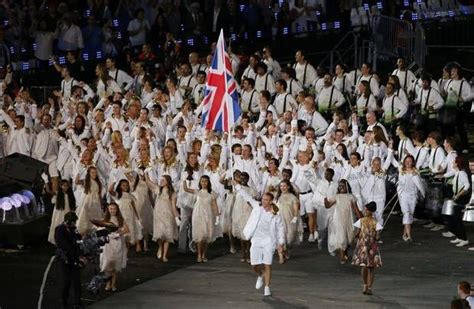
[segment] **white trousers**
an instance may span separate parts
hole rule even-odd
[[[399,195],[399,199],[400,205],[403,215],[403,221],[402,219],[403,224],[412,224],[413,222],[413,217],[417,201],[417,196],[414,194],[405,194],[403,193]]]

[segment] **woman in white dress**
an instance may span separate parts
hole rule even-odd
[[[200,178],[199,187],[199,191],[187,188],[186,182],[184,182],[184,190],[187,192],[196,194],[196,201],[193,209],[192,220],[192,234],[193,240],[197,245],[197,263],[207,262],[207,245],[215,240],[215,226],[219,224],[219,214],[215,195],[212,190],[210,179],[206,174]]]
[[[127,247],[125,243],[125,236],[129,231],[124,219],[117,204],[113,203],[108,205],[105,213],[104,222],[112,223],[118,227],[118,230],[109,234],[109,242],[103,247],[103,251],[100,256],[100,270],[111,276],[111,278],[107,283],[105,289],[106,291],[110,290],[115,291],[117,290],[116,286],[117,276],[120,271],[126,267],[127,259]]]
[[[237,252],[234,246],[234,238],[232,232],[232,218],[235,201],[236,196],[235,189],[232,185],[232,179],[226,179],[224,186],[227,192],[222,211],[222,215],[220,219],[221,223],[222,232],[228,236],[230,245],[230,253],[233,254]],[[241,172],[237,170],[233,174],[233,179],[240,179]]]
[[[62,180],[60,184],[60,189],[56,195],[56,202],[52,217],[48,238],[49,243],[56,244],[54,238],[55,228],[59,225],[64,221],[64,215],[71,211],[75,211],[76,205],[74,194],[68,180]]]
[[[289,247],[293,244],[299,244],[299,235],[303,233],[303,229],[299,214],[300,208],[299,200],[293,187],[290,181],[286,180],[282,180],[280,184],[276,198],[280,216],[281,216],[285,228],[286,236],[286,240],[282,252],[279,252],[279,263],[282,264],[289,259]]]
[[[344,179],[339,181],[338,190],[334,200],[329,200],[325,198],[324,203],[326,208],[334,207],[334,211],[331,216],[328,227],[328,251],[331,253],[336,253],[339,255],[340,263],[343,264],[347,263],[348,257],[347,251],[354,238],[354,230],[353,225],[354,221],[354,213],[358,218],[362,218],[362,214],[357,205],[357,201],[356,196],[352,195],[350,186],[347,180]]]
[[[116,191],[114,197],[115,202],[119,206],[120,210],[129,229],[129,232],[126,237],[127,244],[131,245],[135,245],[137,241],[142,240],[142,227],[138,213],[135,206],[136,205],[136,201],[132,194],[130,194],[130,188],[129,181],[125,179],[121,179],[116,187]]]
[[[235,201],[232,213],[232,235],[240,240],[241,244],[242,255],[241,262],[245,262],[250,263],[250,241],[246,240],[243,234],[243,231],[252,211],[252,207],[239,195],[236,195]],[[240,174],[240,179],[235,179],[241,186],[242,190],[255,199],[257,195],[256,190],[248,186],[249,174],[244,172]]]
[[[168,262],[167,254],[168,254],[169,243],[174,243],[174,241],[178,239],[178,227],[180,223],[176,207],[176,196],[170,175],[163,175],[160,180],[159,185],[157,185],[150,180],[148,176],[146,176],[146,181],[151,190],[155,193],[156,198],[153,215],[153,240],[158,242],[157,258],[162,260],[164,262]]]
[[[84,189],[81,200],[80,205],[78,208],[78,215],[77,228],[79,233],[84,236],[95,228],[89,220],[99,220],[103,218],[102,201],[102,185],[99,179],[97,169],[92,166],[87,169],[87,173],[84,182]]]
[[[132,194],[136,200],[136,208],[140,219],[141,217],[143,240],[143,248],[146,252],[148,249],[148,245],[149,235],[153,235],[153,201],[148,185],[147,187],[144,170],[150,167],[152,163],[150,159],[148,149],[142,149],[139,153],[139,160],[137,160],[135,170],[138,171],[133,188]],[[136,242],[136,251],[140,253],[142,249],[141,242]]]

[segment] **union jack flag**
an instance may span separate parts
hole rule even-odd
[[[202,103],[202,126],[207,129],[222,132],[228,132],[239,117],[241,112],[239,104],[237,89],[237,84],[233,76],[230,58],[226,51],[223,30],[221,29],[218,41],[211,65],[208,72],[204,96]]]

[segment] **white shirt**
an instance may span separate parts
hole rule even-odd
[[[244,71],[242,75],[242,79],[247,78],[251,78],[255,80],[257,75],[252,67],[249,65]]]
[[[300,82],[292,78],[288,79],[290,80],[286,80],[287,84],[287,92],[291,94],[292,96],[296,98],[299,93],[304,90],[303,89],[302,86]]]
[[[282,116],[284,112],[289,111],[296,111],[297,109],[297,103],[295,100],[289,93],[284,92],[277,94],[277,95],[273,104],[275,106],[278,116]]]
[[[295,68],[296,74],[296,78],[301,82],[303,86],[308,87],[312,84],[315,79],[316,81],[317,76],[315,68],[308,62],[307,61],[303,64],[297,63],[293,65],[294,70]]]
[[[258,113],[259,111],[259,99],[260,95],[258,93],[255,89],[252,89],[248,91],[244,90],[242,93],[241,98],[241,106],[242,112],[248,112],[249,110],[253,113]]]
[[[199,105],[204,97],[205,86],[204,82],[203,84],[196,84],[193,89],[191,95],[193,97],[195,105]]]
[[[109,76],[113,78],[115,82],[119,85],[119,87],[124,89],[125,90],[129,90],[133,83],[133,78],[124,71],[119,69],[114,69],[116,70],[109,70],[108,72]]]
[[[372,94],[376,97],[379,97],[380,93],[379,83],[373,75],[369,75],[365,76],[361,75],[358,80],[356,87],[356,91],[358,94],[358,90],[360,82],[366,80],[364,81],[368,81],[371,89]]]
[[[363,95],[359,96],[356,102],[357,108],[357,109],[359,116],[363,116],[365,113],[365,109],[366,107],[368,112],[373,112],[377,110],[377,105],[375,97],[371,94],[370,94],[369,98],[367,98]]]
[[[254,234],[252,238],[252,243],[258,243],[258,245],[263,245],[261,246],[270,245],[272,242],[270,230],[272,217],[273,215],[271,211],[262,211],[261,215],[259,220]]]
[[[460,80],[451,80],[446,83],[445,89],[446,95],[447,93],[446,104],[448,106],[457,106],[463,104],[460,102],[465,102],[471,95],[471,86],[466,80],[462,79]]]
[[[431,171],[434,173],[440,172],[442,168],[442,163],[444,162],[446,155],[444,149],[439,146],[434,149],[432,147],[430,153],[428,160],[428,165]]]
[[[341,92],[337,90],[335,86],[331,86],[329,87],[324,87],[320,92],[318,96],[317,103],[319,113],[320,112],[325,112],[334,108],[335,107],[339,107],[343,105],[345,101],[345,99]]]
[[[41,130],[37,133],[36,137],[32,151],[32,157],[43,162],[48,163],[48,164],[57,159],[59,147],[56,137],[56,135],[53,129],[46,129],[41,126]]]
[[[36,49],[34,53],[35,57],[39,59],[40,60],[46,61],[50,58],[53,53],[53,44],[56,36],[54,32],[37,31],[34,35],[36,45]]]
[[[131,32],[135,31],[140,30],[138,33],[129,36],[130,40],[132,46],[140,46],[146,43],[146,32],[147,28],[149,31],[150,27],[150,26],[147,20],[142,21],[136,18],[132,20],[131,20],[129,24],[128,23],[127,31]]]
[[[399,119],[405,115],[407,111],[407,106],[401,101],[399,97],[394,94],[390,95],[392,96],[386,96],[383,101],[382,108],[384,111],[384,119],[385,123],[390,123],[395,119]]]
[[[352,91],[352,86],[351,82],[347,76],[348,75],[344,74],[343,77],[335,77],[333,80],[333,84],[341,93],[345,93],[347,92],[351,93]]]
[[[423,89],[419,92],[415,101],[416,104],[420,104],[422,113],[425,114],[431,113],[431,112],[428,107],[433,107],[434,111],[438,110],[444,105],[444,101],[439,92],[435,89],[431,87],[428,89]]]
[[[178,80],[178,88],[182,96],[183,97],[184,97],[188,94],[190,94],[192,90],[191,91],[184,89],[188,87],[193,88],[198,83],[196,79],[192,74],[188,76],[181,76]]]
[[[269,59],[264,59],[263,61],[267,66],[268,70],[266,71],[271,74],[274,79],[277,80],[280,78],[281,71],[281,67],[279,63],[275,60],[272,58],[267,58]]]
[[[407,90],[410,88],[411,84],[415,82],[416,81],[416,77],[412,71],[407,69],[408,70],[403,71],[399,69],[397,69],[392,72],[392,75],[396,75],[399,79],[401,88]]]
[[[306,110],[306,109],[303,108],[298,111],[298,119],[300,119],[305,121],[307,125],[315,129],[315,134],[316,136],[320,136],[326,133],[326,131],[329,125],[328,123],[320,113],[316,111],[314,111],[311,113]]]
[[[258,75],[257,73],[255,80],[255,88],[259,93],[263,90],[265,90],[269,91],[272,96],[275,94],[275,85],[273,77],[268,73],[263,74],[265,75]]]
[[[73,86],[79,85],[79,82],[73,78],[70,78],[69,82],[64,79],[62,80],[61,85],[61,92],[64,100],[68,100],[71,96],[71,91]]]
[[[64,24],[59,28],[58,43],[58,49],[65,51],[73,51],[79,49],[83,49],[84,47],[82,33],[80,29],[77,25],[71,24],[70,28]]]
[[[208,67],[204,64],[197,63],[193,65],[191,65],[192,71],[192,73],[195,77],[196,75],[199,71],[203,71],[205,72],[207,68]]]

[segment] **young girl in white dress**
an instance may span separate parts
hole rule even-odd
[[[232,179],[226,179],[224,186],[227,192],[222,211],[222,215],[220,219],[221,223],[222,232],[228,236],[230,245],[230,253],[233,254],[237,252],[234,246],[234,237],[232,233],[232,217],[234,209],[235,199],[236,198],[235,189],[232,185]],[[233,179],[240,179],[241,173],[237,169],[233,174]]]
[[[76,205],[74,194],[68,180],[62,180],[60,184],[60,189],[56,195],[56,202],[52,217],[48,238],[49,243],[56,244],[54,238],[55,228],[62,223],[63,223],[65,214],[71,211],[75,211]]]
[[[328,200],[326,197],[324,201],[326,208],[334,207],[334,210],[329,220],[328,231],[328,249],[331,254],[333,252],[339,254],[340,264],[345,264],[348,259],[348,255],[347,251],[354,238],[354,230],[353,225],[354,221],[354,213],[358,218],[362,218],[362,214],[358,207],[356,197],[352,195],[350,186],[347,180],[344,179],[339,181],[338,190],[334,200]]]
[[[241,262],[245,262],[250,263],[250,241],[246,240],[243,234],[243,231],[252,211],[251,207],[240,195],[236,195],[235,201],[232,213],[232,235],[240,240],[241,244],[242,255]],[[242,190],[255,199],[257,195],[255,190],[248,186],[249,176],[247,173],[243,172],[240,176],[240,181],[237,181],[240,183]]]
[[[178,227],[180,223],[176,207],[176,196],[170,175],[163,175],[160,180],[159,185],[157,185],[150,180],[148,176],[146,176],[146,180],[149,187],[154,191],[156,198],[153,215],[153,240],[158,242],[157,258],[162,260],[164,262],[168,262],[167,254],[168,254],[169,243],[174,243],[174,241],[178,239]]]
[[[276,198],[280,216],[281,216],[286,233],[286,240],[282,252],[279,252],[279,263],[282,264],[289,259],[289,248],[291,245],[299,243],[299,235],[303,233],[302,223],[299,214],[299,206],[300,208],[299,200],[293,187],[288,180],[282,180],[280,183],[278,192]]]
[[[125,243],[125,236],[129,231],[128,227],[125,222],[123,217],[117,204],[111,202],[107,207],[103,221],[110,223],[112,223],[118,227],[118,230],[109,234],[109,242],[103,247],[103,251],[100,256],[100,269],[112,277],[107,283],[105,290],[109,290],[116,291],[116,284],[118,272],[119,272],[126,267],[127,259],[127,247]]]
[[[81,235],[85,235],[95,229],[90,220],[99,220],[103,218],[102,201],[102,185],[99,179],[97,169],[91,166],[87,169],[87,173],[84,182],[84,189],[81,200],[80,205],[78,208],[78,216],[77,227],[78,231]]]
[[[215,240],[215,226],[219,224],[219,214],[215,195],[212,190],[210,178],[205,175],[200,178],[199,187],[199,191],[187,188],[186,182],[183,183],[185,192],[196,193],[196,201],[193,209],[192,220],[192,234],[193,240],[197,245],[197,263],[207,262],[207,245]]]
[[[121,179],[118,183],[115,193],[114,199],[120,210],[128,227],[129,231],[126,237],[127,244],[131,245],[135,245],[137,241],[142,240],[142,227],[138,213],[135,206],[136,201],[132,194],[130,194],[130,188],[129,181],[125,179]]]

